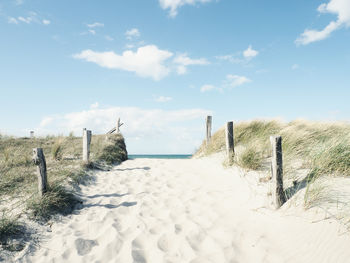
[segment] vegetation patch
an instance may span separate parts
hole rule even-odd
[[[82,163],[82,137],[75,137],[72,132],[69,136],[65,137],[61,136],[51,136],[36,138],[18,138],[7,136],[0,136],[0,211],[4,211],[0,219],[0,239],[6,241],[2,241],[1,246],[6,249],[13,249],[11,238],[15,238],[22,226],[18,220],[23,212],[28,212],[32,219],[43,221],[49,220],[53,215],[58,214],[66,215],[71,212],[80,201],[74,191],[78,189],[78,185],[88,181],[92,178],[88,170],[95,168],[95,164],[102,162],[113,164],[122,162],[127,159],[127,154],[124,139],[121,134],[109,135],[93,135],[91,143],[90,156],[91,163],[87,165]],[[32,161],[32,154],[33,148],[42,148],[46,159],[48,181],[49,185],[47,191],[43,197],[39,197],[37,193],[38,182],[36,168]],[[15,217],[6,217],[11,212]]]
[[[21,233],[22,228],[17,218],[11,217],[5,214],[4,210],[3,212],[0,219],[0,244],[3,246],[7,246],[8,242],[10,238],[17,235]]]
[[[255,149],[256,148],[252,146],[248,146],[242,151],[238,157],[237,163],[242,167],[245,168],[253,170],[257,170],[260,168],[261,168],[263,160],[262,154]]]
[[[115,164],[120,163],[128,159],[125,142],[123,138],[120,134],[111,134],[106,137],[106,144],[100,151],[97,158],[98,161],[106,162],[108,164]]]
[[[53,185],[48,187],[48,191],[41,197],[36,196],[28,201],[27,207],[29,210],[33,218],[45,221],[50,219],[53,214],[61,214],[65,215],[71,212],[76,204],[80,202],[80,200],[73,193],[69,191],[63,186],[58,184]]]
[[[304,199],[305,207],[309,208],[317,205],[320,200],[325,200],[327,196],[326,187],[317,184],[317,180],[325,176],[332,177],[337,176],[350,177],[350,123],[328,123],[304,121],[299,120],[286,123],[276,121],[272,121],[254,120],[256,121],[238,123],[234,125],[234,139],[235,149],[242,149],[236,152],[233,164],[252,170],[257,170],[261,169],[262,165],[271,155],[271,149],[270,136],[275,135],[282,135],[284,181],[293,180],[293,184],[298,187],[306,187],[306,191]],[[206,155],[225,150],[225,134],[224,129],[219,129],[212,137],[211,141],[208,146],[204,141],[196,155]],[[301,162],[299,168],[307,169],[309,172],[307,177],[299,180],[294,178],[295,164],[296,161]]]

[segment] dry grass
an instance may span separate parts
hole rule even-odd
[[[64,214],[70,211],[79,200],[74,195],[74,187],[89,178],[88,167],[82,163],[82,137],[74,137],[72,133],[69,137],[58,137],[48,136],[44,138],[16,138],[5,136],[0,136],[0,209],[4,210],[3,216],[0,215],[0,228],[1,236],[11,235],[17,223],[4,215],[10,214],[17,215],[26,211],[35,219],[48,220],[53,214],[60,213]],[[99,162],[116,163],[127,159],[127,155],[123,137],[120,135],[111,135],[107,141],[105,135],[93,135],[91,145],[91,161],[95,163]],[[48,182],[49,186],[46,194],[41,199],[37,193],[37,181],[36,168],[32,162],[32,149],[39,147],[43,149],[47,164]]]
[[[292,166],[296,160],[301,161],[301,167],[310,171],[305,181],[306,181],[305,207],[310,207],[322,197],[324,199],[325,189],[321,187],[311,186],[317,179],[323,176],[341,176],[350,177],[350,124],[346,123],[327,123],[304,121],[299,120],[288,123],[283,123],[276,121],[257,121],[238,123],[234,126],[235,143],[235,147],[243,150],[236,152],[234,163],[248,169],[256,170],[261,168],[263,163],[271,156],[271,148],[269,138],[272,135],[281,135],[283,140],[284,178],[289,180],[296,168]],[[224,129],[221,129],[213,135],[213,139],[207,147],[204,142],[197,153],[207,155],[216,152],[224,150],[225,142]]]

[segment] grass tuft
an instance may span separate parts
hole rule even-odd
[[[60,140],[59,140],[55,142],[51,149],[52,157],[54,160],[58,161],[62,159],[62,144]]]
[[[53,185],[49,187],[47,192],[41,198],[35,197],[28,201],[27,207],[31,212],[31,214],[34,219],[46,221],[50,219],[52,215],[57,214],[62,214],[64,215],[69,213],[73,210],[74,206],[81,201],[71,192],[61,185],[57,184],[53,184]]]
[[[6,245],[9,239],[11,239],[11,237],[15,236],[21,233],[21,226],[19,223],[17,218],[7,216],[5,212],[4,210],[0,219],[0,244],[2,245]]]
[[[251,146],[248,146],[242,151],[238,157],[238,161],[237,162],[241,167],[253,170],[257,170],[262,167],[263,158],[260,152],[257,151],[255,147]]]

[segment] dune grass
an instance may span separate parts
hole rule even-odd
[[[234,127],[234,137],[235,149],[237,149],[233,163],[245,168],[255,170],[259,170],[271,155],[271,147],[269,137],[277,134],[282,136],[282,141],[284,165],[284,174],[286,179],[293,174],[293,165],[297,160],[301,162],[301,167],[309,170],[306,180],[305,207],[310,207],[313,200],[317,200],[322,189],[319,187],[310,187],[320,176],[339,176],[350,177],[350,124],[346,123],[327,123],[304,121],[300,120],[284,123],[277,121],[266,121],[254,120],[256,121],[237,123]],[[224,129],[220,129],[212,136],[212,140],[207,147],[204,141],[196,155],[207,155],[225,150],[225,144]]]
[[[46,221],[50,219],[52,215],[69,213],[79,201],[74,192],[76,186],[84,182],[90,177],[89,172],[89,167],[96,167],[96,165],[87,165],[82,162],[82,138],[71,134],[67,137],[59,136],[58,137],[50,136],[43,138],[17,138],[6,136],[0,136],[0,208],[3,212],[0,216],[0,233],[2,238],[13,235],[18,224],[12,219],[24,212],[30,215],[30,217],[37,220]],[[115,135],[109,135],[106,140],[106,135],[96,135],[92,136],[90,158],[92,163],[118,163],[127,159],[127,154],[123,136],[120,134]],[[38,147],[43,148],[44,153],[47,165],[48,183],[48,190],[41,199],[37,192],[37,179],[36,168],[32,161],[32,149]]]

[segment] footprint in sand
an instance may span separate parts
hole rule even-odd
[[[81,256],[88,254],[92,249],[93,247],[98,245],[97,241],[93,240],[90,240],[79,238],[75,240],[75,246],[77,250],[77,253]]]

